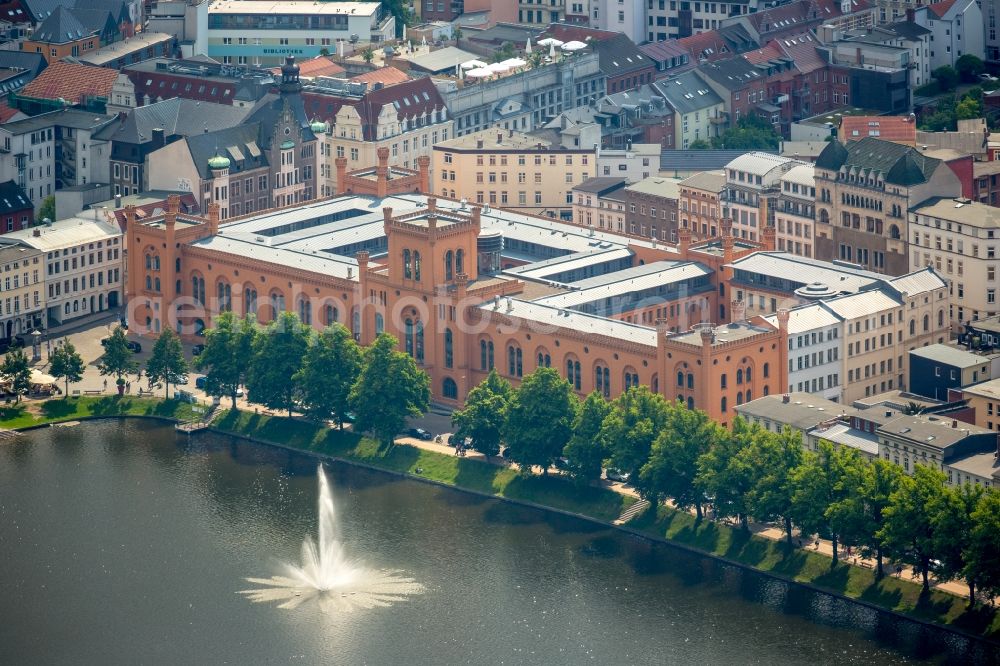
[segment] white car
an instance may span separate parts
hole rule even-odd
[[[606,471],[606,478],[613,481],[619,481],[617,482],[627,483],[630,477],[629,473],[620,471],[620,470],[613,468],[608,468]]]

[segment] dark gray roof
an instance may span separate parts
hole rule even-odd
[[[688,172],[698,171],[697,172],[723,169],[728,163],[748,152],[742,149],[708,150],[686,150],[668,149],[661,152],[660,171],[678,170]],[[756,151],[775,154],[775,151]]]
[[[683,115],[724,103],[696,71],[687,71],[672,79],[657,81],[652,84],[676,111]]]
[[[546,27],[532,27],[523,25],[506,23],[499,23],[494,26],[485,30],[469,31],[464,38],[475,41],[488,41],[497,43],[510,42],[516,47],[523,48],[530,36],[533,43],[544,31]]]
[[[654,61],[643,53],[625,34],[619,34],[612,38],[605,40],[594,40],[590,45],[593,51],[599,54],[599,67],[606,76],[611,77],[619,76],[650,67],[655,67]]]
[[[585,180],[572,188],[577,191],[592,193],[599,195],[603,195],[615,190],[622,188],[628,183],[627,179],[618,177],[593,177]]]
[[[729,90],[738,90],[755,81],[762,81],[766,79],[766,70],[758,67],[741,56],[737,56],[724,60],[704,63],[699,66],[699,71],[704,75]]]
[[[21,134],[55,126],[92,130],[112,121],[116,117],[72,108],[53,111],[4,124],[4,129],[13,134]]]
[[[150,141],[152,137],[152,130],[157,128],[164,129],[164,137],[179,136],[187,136],[239,125],[247,115],[250,109],[181,98],[174,98],[168,100],[136,108],[121,122],[113,123],[99,132],[94,138],[102,140],[111,140],[123,143],[140,144]]]
[[[32,79],[43,71],[47,65],[44,55],[40,53],[5,50],[0,50],[0,69],[23,69],[28,71]]]
[[[56,44],[62,44],[78,40],[88,35],[94,34],[97,30],[88,29],[68,8],[59,5],[41,24],[31,38],[35,41]]]
[[[231,160],[230,173],[236,174],[268,165],[267,153],[258,142],[261,129],[259,123],[253,122],[233,127],[186,137],[186,141],[196,168],[203,179],[211,178],[208,160],[215,155],[225,156]],[[233,159],[227,148],[231,146],[236,147],[245,159],[242,160]],[[258,150],[252,150],[251,145],[257,146]]]
[[[900,21],[893,23],[882,24],[871,29],[849,33],[847,37],[848,41],[856,41],[879,44],[896,39],[918,40],[923,36],[931,33],[931,30],[910,21]]]
[[[6,182],[0,183],[0,214],[24,210],[34,208],[32,203],[22,189],[18,186],[14,180],[11,180]]]
[[[831,170],[838,170],[844,166],[880,173],[887,183],[905,186],[916,185],[928,181],[941,161],[927,156],[913,147],[872,137],[866,137],[858,141],[851,142],[843,149],[838,149],[836,140],[821,153],[816,163],[818,167]]]

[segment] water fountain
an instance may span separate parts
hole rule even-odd
[[[409,596],[423,591],[422,585],[396,571],[367,569],[360,562],[350,560],[336,537],[336,519],[333,500],[327,477],[321,464],[318,469],[319,498],[318,503],[318,543],[309,535],[303,540],[301,565],[286,564],[286,574],[265,579],[247,578],[248,582],[261,586],[256,589],[239,591],[257,603],[282,601],[278,608],[293,609],[309,599],[316,599],[324,611],[350,612],[354,610],[388,606]]]

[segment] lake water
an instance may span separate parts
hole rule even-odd
[[[927,658],[958,663],[987,663],[997,658],[990,647],[588,523],[345,465],[328,466],[345,547],[372,568],[401,569],[426,587],[424,593],[388,607],[343,614],[325,613],[311,601],[292,611],[252,602],[237,593],[251,586],[243,579],[280,574],[282,561],[298,561],[301,538],[316,531],[316,462],[310,458],[213,435],[184,439],[168,427],[137,421],[108,421],[34,431],[0,446],[0,664],[496,664],[898,664]]]

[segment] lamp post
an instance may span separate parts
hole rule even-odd
[[[33,351],[32,359],[35,363],[41,359],[41,353],[40,346],[42,333],[36,329],[31,332]]]

